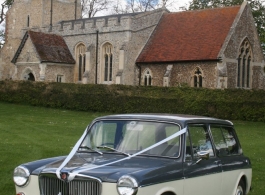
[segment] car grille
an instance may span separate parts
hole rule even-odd
[[[65,182],[60,180],[54,175],[49,174],[51,175],[42,175],[39,180],[40,182],[40,189],[41,195],[100,195],[101,191],[101,183],[98,181],[94,179],[84,178],[78,178],[73,180],[69,182]]]

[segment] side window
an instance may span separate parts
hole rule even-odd
[[[210,156],[214,156],[213,149],[209,134],[208,133],[206,125],[193,125],[193,124],[188,126],[189,132],[189,136],[192,144],[192,148],[194,156],[197,157],[197,152],[204,151],[210,152],[209,153]],[[188,143],[188,139],[186,142]],[[187,150],[186,148],[186,152],[187,154]]]
[[[213,125],[211,127],[211,130],[216,148],[220,156],[225,156],[239,154],[239,144],[237,143],[233,129],[234,128],[221,126]]]

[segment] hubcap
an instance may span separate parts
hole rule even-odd
[[[234,195],[243,195],[243,188],[240,186],[238,186],[236,192],[236,194]]]

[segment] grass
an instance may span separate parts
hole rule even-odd
[[[10,104],[0,102],[0,171],[1,175],[0,180],[0,194],[11,195],[15,195],[15,189],[12,179],[13,169],[18,165],[27,162],[39,159],[62,155],[67,155],[76,142],[82,134],[88,124],[95,118],[107,114],[105,113],[79,112],[74,111],[36,107]],[[265,181],[265,152],[264,148],[265,144],[265,123],[257,122],[233,121],[236,127],[245,155],[249,156],[252,162],[253,170],[253,189],[250,195],[254,195],[263,194],[265,189],[264,185]]]
[[[265,190],[265,185],[264,187],[265,179],[265,149],[264,151],[265,143],[265,123],[261,122],[255,122],[237,121],[233,121],[239,138],[243,149],[244,154],[250,158],[252,165],[253,175],[252,182],[252,186],[253,188],[250,194],[250,195],[254,195],[263,194]]]
[[[11,195],[15,195],[15,188],[12,179],[13,169],[18,165],[27,162],[50,157],[63,155],[67,155],[76,142],[80,137],[88,124],[96,117],[104,114],[102,113],[76,112],[73,111],[27,106],[2,103],[0,101],[0,171],[1,175],[0,180],[0,194]]]

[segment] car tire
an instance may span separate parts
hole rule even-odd
[[[241,179],[237,187],[235,195],[245,195],[245,184]]]

